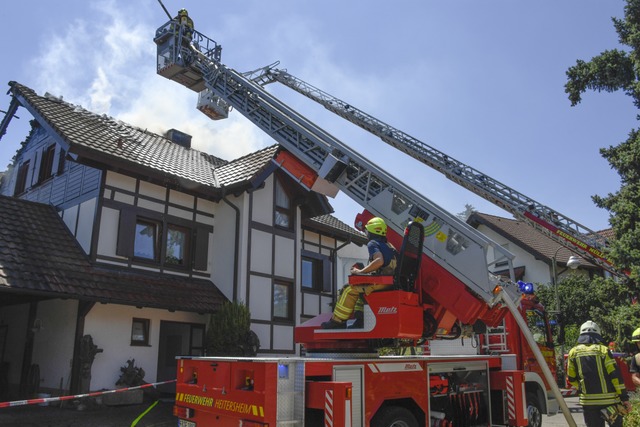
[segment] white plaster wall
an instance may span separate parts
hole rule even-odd
[[[71,366],[73,355],[74,337],[76,322],[77,300],[56,300],[39,301],[36,318],[36,324],[40,324],[41,329],[35,333],[34,338],[33,358],[32,363],[40,365],[40,386],[45,388],[60,389],[61,379],[63,389],[67,390],[70,384]]]
[[[502,246],[508,243],[508,249],[515,257],[512,262],[514,267],[525,266],[525,272],[524,281],[534,283],[548,283],[552,280],[549,266],[545,262],[538,260],[531,254],[515,243],[498,234],[484,225],[480,225],[478,228],[479,231]],[[493,254],[487,254],[488,262],[492,262],[495,258]],[[497,270],[501,270],[506,267],[495,268],[490,266],[490,269]]]
[[[107,171],[107,175],[105,183],[108,186],[119,188],[132,192],[136,192],[136,179],[131,177],[114,172],[110,171]]]
[[[294,345],[293,334],[294,328],[290,326],[275,325],[273,329],[273,350],[279,351],[290,351],[294,349]]]
[[[78,213],[79,205],[74,205],[62,211],[62,218],[68,229],[70,230],[71,234],[75,234],[76,226],[78,217]]]
[[[251,281],[250,285],[249,308],[252,318],[258,320],[271,321],[272,295],[272,286],[271,279],[255,275],[250,277]]]
[[[273,174],[265,182],[264,187],[252,193],[253,200],[252,219],[254,221],[262,223],[270,226],[273,225]]]
[[[211,267],[211,280],[229,300],[233,300],[234,270],[234,260],[237,253],[236,243],[236,211],[224,202],[220,202],[215,208],[215,223],[209,256]],[[237,220],[242,221],[240,216]]]
[[[116,255],[117,241],[119,222],[119,211],[107,207],[103,207],[102,210],[98,237],[97,254],[99,256],[104,256],[115,257]]]
[[[145,370],[145,381],[152,382],[156,380],[160,326],[160,320],[207,324],[207,316],[194,313],[178,312],[156,309],[138,309],[134,307],[110,304],[96,304],[87,316],[85,322],[85,334],[91,335],[96,346],[103,349],[103,353],[97,354],[92,368],[91,390],[106,389],[115,389],[115,383],[120,375],[120,367],[125,366],[128,359],[135,359],[135,366]],[[132,318],[150,319],[150,347],[130,346]]]
[[[95,198],[86,201],[80,204],[78,218],[76,238],[86,254],[90,253],[93,228],[94,222],[95,224],[96,202]]]
[[[274,266],[275,270],[274,275],[294,279],[294,271],[296,263],[296,258],[294,240],[275,235],[275,249],[274,253],[275,261]],[[263,255],[264,259],[269,257]]]
[[[259,230],[253,229],[251,236],[251,245],[250,249],[251,259],[251,265],[250,270],[254,272],[258,272],[266,274],[272,274],[272,240],[273,236],[270,234]]]

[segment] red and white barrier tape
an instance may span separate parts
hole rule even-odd
[[[571,389],[563,389],[561,392],[561,393],[563,397],[573,397],[578,396],[578,390],[573,388]]]
[[[173,383],[177,381],[176,379],[171,380],[146,384],[139,386],[134,386],[126,388],[111,390],[101,391],[83,394],[68,396],[64,396],[45,398],[40,398],[25,400],[5,402],[0,402],[0,408],[36,404],[70,400],[88,397],[94,397],[106,394],[118,393],[130,390],[141,389],[151,387],[158,385]]]

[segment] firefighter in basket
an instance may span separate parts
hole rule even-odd
[[[603,342],[599,326],[594,322],[589,320],[581,325],[578,345],[571,349],[568,356],[567,380],[579,390],[579,403],[583,408],[583,416],[587,427],[604,427],[606,420],[611,427],[622,427],[622,417],[631,410],[631,404],[620,372],[616,362],[607,346]]]
[[[393,275],[397,264],[397,250],[386,240],[387,226],[383,219],[375,217],[368,221],[365,226],[369,240],[367,246],[369,254],[369,263],[365,266],[353,266],[350,274],[363,275],[370,274]],[[331,319],[320,326],[324,329],[345,329],[347,321],[354,315],[355,321],[351,328],[364,328],[361,294],[368,295],[374,291],[386,288],[391,285],[375,284],[358,286],[346,285],[342,288]]]

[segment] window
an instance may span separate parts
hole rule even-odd
[[[208,252],[210,235],[213,227],[209,225],[200,224],[173,217],[145,211],[145,215],[140,215],[140,210],[125,208],[120,210],[116,255],[128,258],[132,258],[136,261],[163,265],[169,268],[184,269],[192,268],[196,270],[204,271],[208,270],[209,257]]]
[[[276,226],[288,229],[293,229],[293,211],[290,197],[286,191],[282,182],[281,179],[276,177],[275,184],[275,214],[274,221]]]
[[[132,322],[131,343],[132,346],[149,346],[149,337],[150,321],[149,319],[133,318]]]
[[[158,245],[158,235],[160,230],[160,224],[156,222],[142,219],[139,219],[136,223],[135,229],[134,248],[134,257],[157,261],[159,260]]]
[[[186,266],[187,255],[189,244],[189,231],[186,227],[181,227],[169,224],[167,231],[167,233],[165,263],[182,266]]]
[[[549,336],[547,336],[547,324],[544,313],[537,310],[527,310],[526,314],[527,318],[527,323],[530,330],[535,340],[539,344],[546,345],[548,346],[551,341]]]
[[[301,285],[302,289],[320,292],[331,293],[332,289],[332,272],[331,268],[332,264],[328,256],[310,252],[308,251],[303,251],[301,270]]]
[[[43,150],[38,179],[38,183],[40,183],[52,176],[53,168],[53,163],[55,155],[55,145],[52,145]]]
[[[15,190],[14,194],[17,195],[25,191],[26,187],[28,174],[29,170],[30,162],[28,159],[27,161],[23,162],[18,169]]]
[[[274,319],[285,320],[292,320],[292,293],[291,291],[292,287],[291,283],[281,282],[275,282],[273,290],[273,315]]]

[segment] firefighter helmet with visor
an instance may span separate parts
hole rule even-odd
[[[590,320],[587,321],[581,325],[580,330],[580,334],[591,333],[595,333],[599,335],[601,334],[600,327],[594,322]]]
[[[387,226],[384,220],[378,217],[374,217],[369,220],[365,226],[366,230],[370,233],[381,236],[386,236],[387,232]]]

